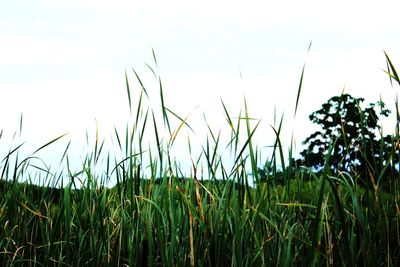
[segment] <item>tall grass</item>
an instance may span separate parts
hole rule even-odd
[[[169,109],[164,97],[161,79],[149,65],[158,82],[160,101],[159,111],[145,105],[149,99],[146,89],[137,72],[132,70],[140,88],[135,96],[126,73],[126,85],[129,107],[134,119],[123,132],[115,129],[116,144],[121,156],[114,156],[106,153],[97,131],[92,152],[85,156],[80,170],[72,171],[69,167],[68,144],[62,156],[66,169],[55,173],[32,163],[35,154],[63,137],[58,137],[42,146],[31,156],[21,159],[19,154],[22,144],[14,147],[3,157],[0,166],[1,179],[0,212],[0,266],[80,266],[84,265],[99,266],[320,266],[400,266],[399,178],[393,179],[390,187],[384,189],[376,182],[374,190],[359,187],[349,173],[331,174],[329,166],[325,166],[324,173],[318,175],[305,168],[294,168],[290,159],[285,159],[280,135],[284,119],[273,127],[276,137],[272,158],[260,163],[260,151],[252,138],[260,122],[250,117],[248,103],[244,102],[244,111],[235,120],[225,103],[221,101],[230,135],[226,148],[220,133],[213,132],[210,126],[201,154],[192,158],[192,169],[190,175],[185,175],[171,153],[175,140],[185,128],[191,130],[188,117],[183,118]],[[261,164],[273,171],[266,173],[266,182],[261,184],[258,169]],[[389,76],[400,84],[395,68],[387,56]],[[223,161],[222,151],[230,151],[234,163]],[[303,68],[295,106],[298,107],[304,70]],[[397,153],[399,136],[397,131],[393,152]],[[38,175],[44,183],[37,185],[31,183]],[[107,187],[109,179],[115,179],[116,185],[111,188]],[[53,187],[61,181],[66,181],[61,188]],[[256,186],[248,185],[251,179],[255,180]],[[188,146],[190,152],[192,146],[189,137]],[[397,129],[400,121],[398,116],[396,121]],[[326,162],[330,162],[328,152]],[[153,52],[155,65],[157,60]]]

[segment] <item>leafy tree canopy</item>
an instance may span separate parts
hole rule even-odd
[[[379,119],[388,116],[390,112],[382,101],[364,106],[364,98],[355,98],[348,94],[341,94],[343,95],[333,97],[323,104],[322,108],[312,113],[309,117],[312,122],[320,126],[320,130],[312,134],[302,143],[308,146],[300,153],[302,158],[297,161],[297,165],[303,165],[314,168],[314,170],[319,171],[323,169],[326,162],[332,171],[345,171],[360,174],[364,177],[369,172],[382,170],[384,164],[389,157],[388,156],[393,147],[394,142],[392,136],[381,137]],[[330,148],[331,150],[330,157],[326,157]]]

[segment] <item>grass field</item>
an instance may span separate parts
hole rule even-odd
[[[183,176],[178,163],[170,157],[169,151],[181,129],[190,127],[188,121],[165,107],[161,82],[160,87],[161,111],[158,115],[143,104],[147,94],[144,84],[138,95],[136,105],[131,102],[131,89],[126,79],[129,106],[136,119],[122,135],[116,128],[115,133],[118,149],[124,154],[120,159],[103,153],[103,143],[96,138],[92,152],[84,157],[81,170],[70,171],[67,149],[60,153],[67,169],[56,174],[31,163],[33,157],[18,158],[19,146],[12,147],[0,160],[0,266],[257,266],[400,266],[400,186],[398,177],[383,177],[380,184],[371,179],[371,186],[363,187],[348,173],[332,173],[328,167],[317,174],[306,168],[295,168],[285,156],[280,140],[280,125],[275,129],[276,139],[273,155],[267,162],[273,171],[266,178],[266,182],[260,183],[258,168],[266,162],[259,162],[259,151],[251,139],[259,124],[252,122],[245,106],[241,119],[235,121],[222,101],[231,136],[228,145],[234,160],[228,163],[222,161],[219,152],[221,136],[211,131],[200,156],[194,158],[191,174]],[[400,81],[388,57],[388,73],[395,83]],[[143,138],[152,135],[153,145],[144,145]],[[50,146],[63,136],[45,143],[38,151]],[[100,157],[105,157],[101,171],[97,172]],[[117,184],[110,188],[106,184],[112,177]],[[205,170],[201,170],[199,161],[206,161]],[[47,181],[36,186],[31,180]],[[249,186],[249,179],[255,179],[255,186]],[[64,180],[62,188],[53,186]],[[301,91],[300,81],[296,110]],[[133,72],[138,81],[142,85],[139,75]],[[179,122],[173,127],[172,120]],[[398,130],[399,118],[395,123]]]

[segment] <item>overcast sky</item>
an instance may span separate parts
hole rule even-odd
[[[184,117],[197,107],[188,121],[198,133],[204,128],[203,111],[216,133],[225,121],[220,99],[224,100],[232,115],[237,115],[243,106],[243,97],[247,99],[250,115],[262,121],[256,137],[263,146],[273,142],[273,133],[268,125],[273,123],[274,107],[279,115],[285,113],[285,130],[290,136],[293,126],[298,143],[312,132],[307,116],[330,97],[345,91],[364,98],[369,102],[379,100],[380,94],[391,108],[395,92],[382,69],[386,68],[384,49],[400,69],[400,17],[398,13],[400,2],[396,1],[165,1],[52,1],[40,0],[20,1],[3,1],[0,5],[0,129],[4,129],[4,136],[11,136],[18,127],[20,114],[24,116],[23,139],[34,144],[45,142],[68,131],[70,139],[85,139],[85,131],[93,133],[97,122],[104,138],[111,136],[114,125],[123,125],[130,118],[125,86],[125,69],[133,82],[132,66],[142,76],[152,97],[158,101],[158,83],[144,63],[154,66],[152,52],[154,48],[158,61],[157,73],[161,75],[167,107]],[[293,125],[293,110],[301,72],[304,62],[306,66],[302,93],[296,123]],[[312,46],[308,54],[307,49],[312,40]]]

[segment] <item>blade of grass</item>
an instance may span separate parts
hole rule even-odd
[[[300,96],[302,88],[304,75],[305,67],[306,64],[304,62],[303,66],[300,79],[299,85],[297,93],[295,108],[294,116],[295,118],[297,113],[299,102]],[[307,54],[310,50],[312,43],[312,41],[311,41],[308,47],[307,52]]]
[[[143,90],[147,97],[149,97],[146,89],[145,88],[145,87],[143,83],[138,74],[134,68],[132,68],[132,72],[133,71],[135,75],[137,80],[141,86],[142,90]],[[155,76],[155,73],[154,74]]]
[[[23,121],[23,113],[21,113],[20,117],[19,132],[19,137],[21,138],[22,131]]]
[[[132,109],[131,108],[131,94],[128,78],[127,72],[125,69],[125,80],[127,93],[129,108],[130,113]]]
[[[43,145],[34,151],[32,154],[35,154],[46,147],[57,141],[67,135],[67,134],[68,133],[64,134],[55,138],[47,143]]]
[[[389,70],[388,68],[387,75],[388,73],[391,79],[393,78],[400,86],[400,80],[396,70],[394,66],[386,52],[384,51],[385,56],[388,64],[389,64],[390,68]]]
[[[231,174],[233,173],[236,168],[235,167],[235,166],[239,161],[248,145],[251,141],[252,137],[254,134],[260,123],[260,121],[258,121],[256,125],[248,136],[248,137],[245,143],[237,156],[235,162],[234,160],[234,165],[232,169]]]

